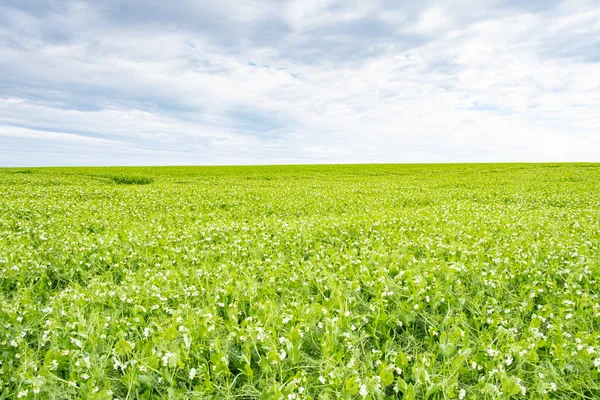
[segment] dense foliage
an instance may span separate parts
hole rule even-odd
[[[0,169],[0,398],[173,398],[322,399],[346,398],[461,399],[531,398],[591,399],[600,397],[600,165],[591,164],[491,165],[403,165],[244,167]]]

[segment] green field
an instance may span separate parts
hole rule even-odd
[[[402,165],[0,169],[0,398],[148,399],[152,398],[327,399],[345,398],[464,399],[525,398],[600,399],[600,164],[458,164],[454,165]]]

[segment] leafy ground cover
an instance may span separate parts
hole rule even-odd
[[[0,169],[0,398],[162,398],[324,399],[345,398],[462,399],[531,398],[591,399],[600,397],[600,164],[490,164],[486,165],[391,165],[331,166]]]

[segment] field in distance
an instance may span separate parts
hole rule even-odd
[[[50,168],[0,169],[0,398],[173,399],[386,399],[546,399],[600,399],[600,164],[456,164],[452,165],[348,165],[241,167]]]

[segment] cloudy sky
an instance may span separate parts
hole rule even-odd
[[[412,162],[529,161],[600,161],[600,0],[469,0],[261,0],[178,0],[0,0],[0,165],[127,165]]]

